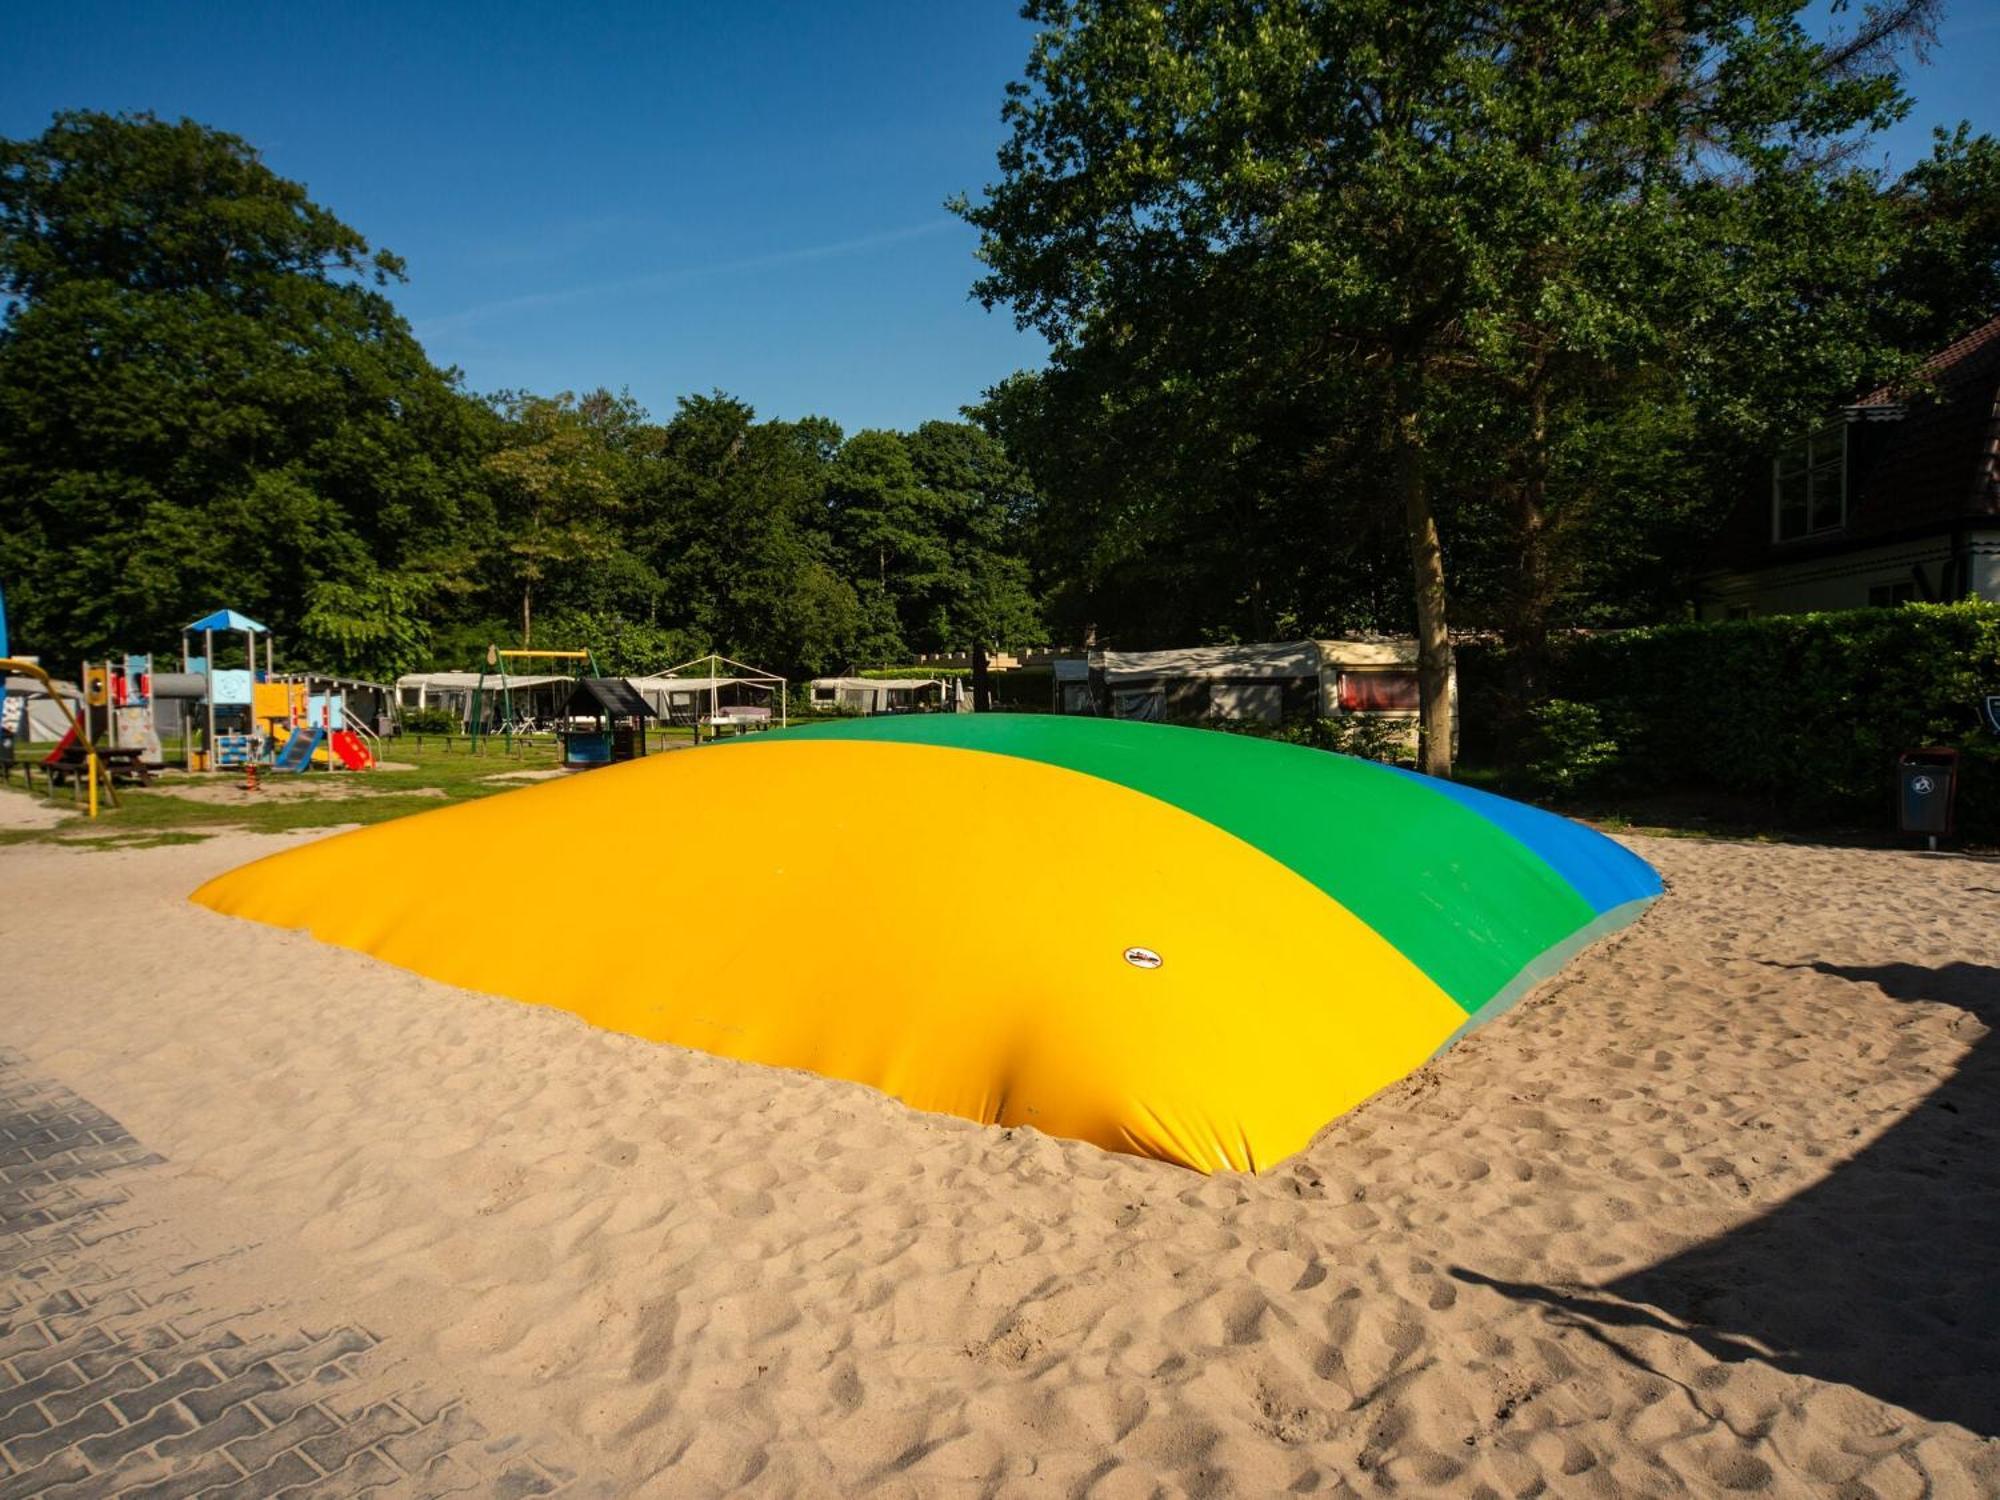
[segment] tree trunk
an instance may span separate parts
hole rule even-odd
[[[1413,578],[1417,625],[1420,702],[1418,768],[1425,774],[1448,778],[1452,768],[1451,652],[1447,627],[1447,592],[1440,539],[1424,472],[1422,437],[1413,408],[1397,414],[1394,437],[1397,482],[1401,492]]]
[[[524,649],[532,645],[531,631],[532,627],[531,596],[532,584],[524,583],[522,597],[522,639],[521,644]]]

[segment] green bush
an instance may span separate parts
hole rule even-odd
[[[1617,767],[1620,753],[1617,741],[1607,734],[1603,715],[1593,705],[1555,698],[1530,711],[1524,770],[1533,788],[1546,795],[1568,796],[1595,786]]]
[[[1332,718],[1309,714],[1290,716],[1278,724],[1216,718],[1205,721],[1206,727],[1389,763],[1413,764],[1415,759],[1415,736],[1409,721],[1365,715]]]
[[[1595,709],[1606,754],[1595,774],[1653,790],[1708,790],[1758,798],[1789,817],[1883,825],[1890,819],[1894,758],[1903,749],[1954,746],[1962,755],[1958,806],[1960,832],[1981,840],[2000,837],[2000,743],[1980,725],[1982,696],[2000,691],[2000,605],[1963,603],[1663,626],[1571,640],[1556,651],[1549,684],[1562,699]]]
[[[461,727],[461,721],[454,712],[443,708],[426,707],[402,709],[401,722],[404,731],[410,733],[457,733]]]

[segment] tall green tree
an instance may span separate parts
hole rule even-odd
[[[860,659],[895,662],[913,652],[939,652],[1026,642],[1043,630],[1020,547],[1021,534],[1036,502],[1032,488],[995,439],[970,423],[929,422],[910,434],[881,431],[860,432],[843,444],[829,474],[825,505],[845,574],[853,581],[869,626],[856,652]]]
[[[244,140],[186,121],[72,111],[34,138],[0,142],[0,558],[22,646],[60,662],[121,648],[167,647],[187,619],[227,602],[278,629],[282,648],[311,650],[319,666],[387,674],[422,659],[433,617],[470,589],[491,519],[477,465],[495,425],[424,353],[384,292],[403,267],[267,166]]]
[[[1000,180],[963,213],[983,231],[981,296],[1049,336],[1058,370],[1106,344],[1169,358],[1152,383],[1170,387],[1204,347],[1237,351],[1230,386],[1329,390],[1375,428],[1379,506],[1401,515],[1424,688],[1420,763],[1439,774],[1450,770],[1448,586],[1438,501],[1496,399],[1512,430],[1517,548],[1533,552],[1551,447],[1550,382],[1582,384],[1664,352],[1673,331],[1776,316],[1782,298],[1814,305],[1817,286],[1780,274],[1813,259],[1798,249],[1857,188],[1836,147],[1903,108],[1889,49],[1933,7],[1913,2],[1869,18],[1866,35],[1831,44],[1807,34],[1793,0],[1650,1],[1612,8],[1569,0],[1454,0],[1420,7],[1382,0],[1030,0],[1023,13],[1042,25],[1023,82],[1010,87]],[[1763,241],[1732,239],[1729,231],[1776,231],[1792,254],[1758,274]],[[1695,321],[1690,288],[1722,298],[1725,311]],[[1530,556],[1522,602],[1536,609],[1547,594]],[[1666,263],[1670,247],[1701,252],[1692,272]],[[1713,343],[1680,352],[1691,371]]]
[[[1880,337],[1905,350],[1934,350],[2000,312],[2000,140],[1960,125],[1952,131],[1936,130],[1931,153],[1899,178],[1888,194],[1904,238],[1900,250],[1884,276],[1878,311]]]
[[[631,486],[630,449],[643,415],[633,402],[598,391],[579,400],[567,392],[551,398],[520,394],[503,398],[504,438],[483,464],[497,501],[503,564],[517,599],[521,644],[532,646],[536,590],[559,571],[603,567],[622,551],[618,518]]]

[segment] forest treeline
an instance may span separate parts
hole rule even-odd
[[[1509,0],[1289,0],[1249,7],[1229,0],[1030,0],[1040,38],[1007,101],[998,179],[958,209],[982,231],[980,297],[1049,338],[1048,366],[1002,379],[963,420],[848,434],[823,418],[773,422],[725,393],[689,396],[663,415],[610,392],[477,394],[431,361],[392,302],[404,265],[262,163],[252,144],[198,123],[76,112],[0,149],[0,566],[19,646],[54,660],[170,645],[181,623],[225,602],[267,621],[292,662],[364,676],[472,663],[488,641],[591,645],[610,666],[635,671],[715,648],[795,676],[966,648],[1085,640],[1140,646],[1417,629],[1433,676],[1449,629],[1494,628],[1518,646],[1530,698],[1536,643],[1558,628],[1684,619],[1706,542],[1786,438],[2000,308],[2000,145],[1960,128],[1904,173],[1884,171],[1872,136],[1908,113],[1903,67],[1936,20],[1937,0],[1896,0],[1809,30],[1810,8],[1780,0],[1603,9]]]
[[[194,123],[82,113],[61,116],[39,139],[0,143],[0,284],[9,300],[0,338],[0,566],[19,647],[63,664],[113,651],[169,647],[185,622],[226,603],[270,625],[290,662],[367,678],[479,661],[487,642],[592,647],[608,670],[654,669],[714,648],[794,675],[1038,635],[1043,629],[1023,552],[1033,492],[992,435],[962,421],[845,435],[828,420],[760,421],[749,405],[721,394],[689,397],[663,422],[609,392],[476,396],[429,359],[389,296],[404,267],[262,164],[249,143]]]

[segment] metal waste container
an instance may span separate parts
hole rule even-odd
[[[1952,833],[1959,753],[1953,748],[1931,748],[1905,751],[1898,758],[1896,772],[1898,827],[1901,833],[1926,835],[1934,848],[1938,837]]]

